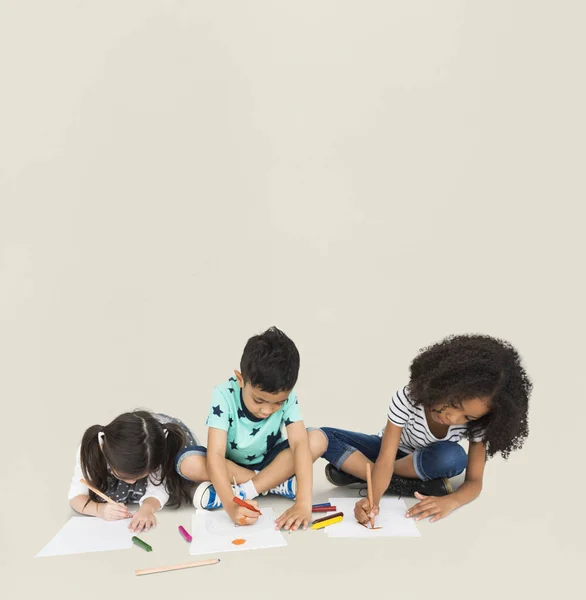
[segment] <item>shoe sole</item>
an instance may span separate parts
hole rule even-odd
[[[338,487],[343,487],[341,484],[333,480],[331,476],[330,477],[330,472],[329,465],[327,466],[325,470],[325,475],[328,482],[332,485]]]
[[[448,495],[452,493],[453,493],[453,488],[449,479],[445,478],[442,478]]]
[[[197,509],[206,510],[210,510],[203,507],[201,501],[204,494],[212,484],[211,482],[201,482],[195,490],[192,502],[194,507]],[[221,508],[221,505],[215,508]]]
[[[330,468],[327,468],[331,465],[328,465],[325,470],[325,474],[326,478],[330,484],[336,487],[340,487],[361,486],[366,483],[357,478],[353,478],[356,480],[345,483],[341,483],[333,479],[330,474]]]

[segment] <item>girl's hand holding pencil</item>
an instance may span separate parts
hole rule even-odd
[[[355,516],[359,523],[364,524],[369,521],[371,528],[375,528],[374,520],[379,512],[379,507],[374,504],[371,468],[370,463],[366,463],[366,470],[367,492],[367,498],[356,503],[355,510]]]
[[[112,521],[126,519],[132,516],[125,505],[120,503],[115,503],[99,503],[97,509],[98,515],[106,521]]]
[[[355,506],[354,513],[355,517],[358,522],[362,524],[366,524],[373,519],[379,514],[379,507],[375,505],[371,507],[367,497],[358,501]]]

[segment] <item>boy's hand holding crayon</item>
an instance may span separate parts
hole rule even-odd
[[[375,518],[379,513],[379,506],[374,504],[371,508],[368,498],[365,498],[360,500],[356,503],[354,511],[355,517],[358,522],[362,524],[367,524],[370,520]]]
[[[256,523],[260,514],[261,514],[258,510],[258,503],[253,500],[247,500],[246,503],[250,506],[255,508],[253,509],[240,505],[235,502],[227,503],[225,507],[226,511],[234,523],[239,526],[252,525]]]

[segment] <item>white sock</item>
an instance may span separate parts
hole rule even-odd
[[[263,497],[264,496],[268,495],[269,491],[268,490],[263,492],[262,493]],[[257,474],[261,471],[257,470],[254,470],[255,474]]]
[[[251,480],[239,485],[241,489],[244,493],[247,500],[256,498],[259,495],[256,489],[252,480]]]

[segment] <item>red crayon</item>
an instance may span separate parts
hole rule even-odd
[[[334,512],[338,509],[337,508],[336,506],[316,506],[312,508],[312,512]]]
[[[261,511],[257,508],[241,499],[235,496],[234,498],[233,496],[233,502],[234,502],[240,506],[256,512],[261,515],[262,515]]]

